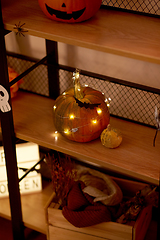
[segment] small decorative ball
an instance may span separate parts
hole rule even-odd
[[[107,128],[102,131],[104,132],[102,132],[100,137],[101,139],[102,145],[103,145],[108,148],[114,148],[118,147],[121,143],[122,141],[122,137],[121,133],[118,129],[114,128],[111,127],[109,123],[107,127]]]

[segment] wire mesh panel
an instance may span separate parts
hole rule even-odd
[[[115,79],[113,83],[110,79],[106,77],[103,79],[91,76],[94,74],[86,75],[80,73],[80,81],[83,86],[87,85],[91,87],[104,93],[106,99],[110,104],[110,114],[119,117],[134,121],[151,126],[155,126],[156,124],[154,116],[155,106],[159,107],[160,101],[160,97],[158,90],[157,91],[158,93],[154,93],[153,91],[149,91],[142,89],[138,89],[138,86],[127,82],[127,84],[121,84],[121,81]],[[49,96],[48,85],[48,81],[47,66],[43,64],[38,67],[33,71],[23,78],[23,82],[20,87],[25,90],[40,94],[42,95]],[[60,94],[69,88],[73,86],[72,76],[74,69],[72,69],[73,71],[66,69],[65,67],[61,67],[59,71],[60,89]],[[28,60],[24,60],[16,57],[8,56],[8,65],[16,70],[19,74],[25,70],[33,64],[33,62]]]
[[[159,16],[160,14],[160,1],[158,0],[103,0],[102,3],[102,5],[112,7],[123,9],[129,10],[137,12],[141,12],[142,13],[155,15]]]
[[[114,83],[107,81],[107,77],[106,76],[106,81],[95,78],[82,75],[81,74],[80,79],[81,84],[90,86],[91,87],[104,93],[107,101],[109,102],[110,106],[110,114],[124,118],[142,123],[153,126],[155,125],[155,120],[154,116],[155,106],[159,106],[159,94],[157,94],[143,90],[135,88],[129,86],[125,86],[118,83]]]
[[[48,77],[47,68],[45,65],[41,65],[38,67],[30,73],[23,78],[23,82],[20,86],[20,88],[26,90],[39,94],[47,96],[49,95],[48,84]],[[26,70],[34,64],[34,62],[27,60],[10,56],[8,56],[8,65],[14,69],[18,74],[20,74]]]

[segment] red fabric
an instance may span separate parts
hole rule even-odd
[[[73,186],[71,190],[68,195],[67,200],[67,206],[68,210],[74,211],[84,207],[88,206],[90,203],[84,195],[82,191],[81,191],[85,186],[83,182],[77,181]]]
[[[62,209],[62,213],[65,218],[73,225],[80,228],[81,227],[86,227],[94,225],[103,222],[109,221],[111,220],[111,216],[109,211],[106,206],[100,203],[93,203],[93,198],[87,194],[82,192],[82,190],[85,186],[83,182],[77,180],[68,195],[67,206],[66,206]]]

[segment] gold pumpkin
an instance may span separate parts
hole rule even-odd
[[[122,141],[122,137],[121,133],[118,129],[114,128],[112,128],[110,124],[109,124],[107,128],[103,130],[102,134],[101,132],[101,138],[100,136],[102,144],[103,145],[108,148],[116,148],[120,145]]]

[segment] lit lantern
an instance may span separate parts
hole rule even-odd
[[[54,121],[56,129],[60,133],[67,138],[74,141],[81,142],[87,142],[95,139],[99,137],[104,128],[106,128],[109,123],[110,119],[109,111],[106,103],[104,95],[99,91],[93,89],[89,87],[81,87],[79,80],[79,71],[77,70],[73,74],[74,87],[68,90],[57,98],[53,107],[54,117]]]

